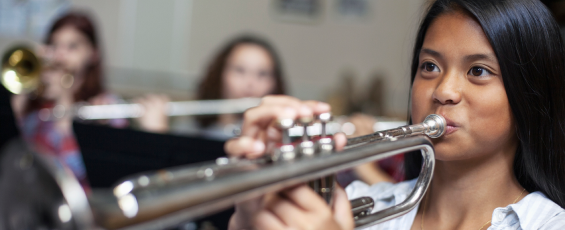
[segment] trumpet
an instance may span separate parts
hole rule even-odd
[[[18,176],[31,168],[43,178],[41,185],[48,190],[40,190],[47,210],[54,210],[55,216],[48,222],[60,229],[94,229],[100,227],[108,229],[156,229],[174,226],[180,223],[210,214],[233,205],[238,202],[283,189],[301,183],[317,184],[316,191],[325,198],[331,197],[333,189],[333,180],[331,176],[339,171],[364,163],[378,160],[398,154],[413,151],[420,150],[423,157],[423,165],[414,189],[406,200],[395,206],[374,212],[372,210],[374,202],[370,197],[363,197],[351,201],[356,228],[360,229],[386,221],[408,213],[421,201],[432,179],[435,161],[433,144],[429,138],[438,138],[445,132],[446,124],[445,119],[439,115],[431,114],[421,123],[378,132],[370,135],[349,139],[345,150],[336,152],[333,147],[332,138],[323,133],[319,136],[305,136],[297,142],[292,142],[287,131],[293,124],[292,120],[281,120],[279,124],[283,132],[283,142],[272,152],[259,159],[219,158],[213,162],[177,167],[131,175],[117,183],[112,189],[96,190],[87,195],[68,169],[53,161],[44,161],[40,156],[27,152],[19,155],[3,154],[18,164],[8,164]],[[10,205],[0,205],[0,213],[12,214]],[[318,117],[318,122],[327,123],[332,115],[323,114]],[[36,184],[32,184],[27,189],[37,191]],[[15,184],[3,188],[19,189]],[[307,120],[297,121],[303,123],[312,122]],[[7,193],[0,191],[0,197]],[[319,181],[330,182],[325,184]]]

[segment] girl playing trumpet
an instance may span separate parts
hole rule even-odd
[[[549,12],[541,2],[533,0],[495,1],[464,0],[438,0],[431,5],[419,28],[415,43],[411,68],[411,98],[410,117],[412,123],[420,123],[428,114],[437,113],[447,119],[447,130],[444,136],[434,141],[436,153],[436,168],[430,188],[420,205],[406,215],[369,228],[377,229],[565,229],[565,89],[565,54],[559,28]],[[375,201],[375,211],[402,202],[414,186],[415,179],[396,184],[382,183],[371,186],[356,182],[336,192],[332,208],[306,185],[297,186],[263,198],[244,202],[238,205],[230,223],[231,229],[353,229],[353,219],[347,198],[351,199],[362,196],[371,196]],[[323,102],[303,101],[285,96],[272,96],[264,99],[261,105],[245,113],[241,137],[229,141],[225,146],[229,155],[253,158],[262,155],[271,144],[279,140],[281,132],[272,125],[276,119],[311,116],[330,111],[330,107]],[[410,155],[406,161],[408,179],[415,177],[420,166],[418,157]],[[344,135],[334,135],[336,148],[343,148],[346,140]]]

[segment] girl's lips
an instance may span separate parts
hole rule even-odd
[[[446,130],[445,135],[448,135],[458,130],[459,129],[459,125],[458,125],[447,117],[448,116],[443,115],[446,120]]]
[[[458,130],[458,127],[450,125],[447,125],[445,135],[448,135]]]

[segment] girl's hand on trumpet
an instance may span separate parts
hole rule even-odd
[[[321,197],[306,185],[300,185],[275,194],[268,194],[263,197],[243,202],[236,205],[236,211],[230,221],[230,229],[353,229],[354,225],[350,205],[345,192],[342,188],[336,189],[333,207],[329,207]],[[314,101],[303,101],[287,96],[266,96],[262,101],[260,105],[245,112],[241,136],[228,141],[225,146],[226,153],[230,156],[253,158],[260,157],[273,148],[275,144],[280,142],[282,133],[275,123],[282,119],[297,119],[301,117],[309,117],[316,116],[322,113],[330,112],[330,106],[326,103]],[[346,143],[345,134],[339,133],[334,136],[336,150],[342,150]]]
[[[270,194],[264,198],[262,207],[256,213],[254,219],[251,220],[255,229],[271,229],[275,230],[292,229],[325,230],[347,230],[355,228],[350,205],[346,192],[342,188],[338,186],[334,193],[334,205],[330,208],[324,200],[308,186],[304,184],[296,187],[287,189],[277,194]]]
[[[326,103],[315,101],[302,101],[296,98],[288,96],[279,95],[275,96],[265,96],[259,106],[247,110],[244,114],[244,118],[240,137],[229,140],[225,146],[225,150],[228,155],[234,157],[256,158],[263,155],[277,143],[281,142],[281,131],[277,126],[277,121],[284,119],[297,119],[301,117],[310,117],[318,115],[322,113],[330,112],[330,106]],[[341,150],[345,145],[347,141],[344,133],[337,133],[334,137],[336,149]]]

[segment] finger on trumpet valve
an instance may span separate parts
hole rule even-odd
[[[272,160],[275,161],[281,160],[288,161],[292,160],[296,158],[296,154],[294,146],[291,141],[291,138],[289,134],[289,129],[293,127],[295,123],[293,119],[282,119],[277,122],[277,127],[281,129],[282,133],[282,144],[276,148],[272,156]]]
[[[313,120],[313,117],[303,117],[298,120],[298,121],[303,128],[303,132],[302,139],[298,147],[298,151],[301,156],[313,156],[315,152],[315,147],[313,142],[308,134],[307,130],[308,126],[312,124]]]

